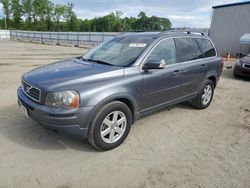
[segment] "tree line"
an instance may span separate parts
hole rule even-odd
[[[167,18],[163,18],[155,16],[148,17],[145,12],[140,12],[137,17],[123,17],[123,13],[120,11],[112,12],[109,14],[101,17],[97,17],[92,19],[78,19],[73,9],[73,3],[63,4],[55,4],[49,0],[0,0],[1,4],[2,3],[4,18],[0,19],[0,28],[4,29],[5,28],[10,29],[23,30],[46,31],[80,31],[103,32],[117,32],[142,30],[145,31],[160,31],[167,30],[171,28],[171,21]]]

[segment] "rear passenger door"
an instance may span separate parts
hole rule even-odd
[[[206,71],[206,63],[198,59],[203,57],[203,55],[199,46],[198,45],[197,41],[193,38],[176,38],[175,40],[176,44],[178,61],[182,66],[182,74],[181,78],[182,86],[182,92],[183,96],[187,96],[192,94],[196,92],[204,78]]]

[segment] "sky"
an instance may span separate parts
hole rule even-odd
[[[53,2],[59,3],[63,3],[72,2],[74,5],[74,9],[78,17],[83,18],[91,18],[105,15],[113,11],[119,10],[123,12],[125,16],[137,16],[140,11],[144,11],[149,16],[155,15],[161,17],[166,17],[170,19],[173,27],[206,27],[206,28],[210,27],[212,8],[210,8],[214,5],[218,5],[232,3],[240,2],[240,0],[183,0],[54,0]]]
[[[242,2],[243,0],[185,0],[50,0],[54,3],[74,3],[74,10],[79,18],[92,18],[96,17],[103,16],[113,11],[120,10],[125,14],[122,16],[132,16],[136,17],[140,11],[144,11],[149,16],[155,15],[153,16],[165,17],[169,18],[172,23],[172,27],[187,27],[206,28],[210,27],[211,18],[212,12],[212,6],[231,3]]]

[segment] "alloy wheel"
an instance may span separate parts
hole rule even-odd
[[[113,111],[105,117],[100,128],[100,131],[101,137],[104,142],[109,144],[117,142],[123,135],[126,129],[127,123],[127,119],[124,113],[120,111]]]
[[[211,85],[206,85],[204,89],[204,91],[202,95],[202,103],[203,105],[207,105],[210,101],[212,97],[212,89]]]

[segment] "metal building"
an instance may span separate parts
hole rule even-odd
[[[240,44],[240,38],[245,34],[250,33],[250,1],[238,3],[231,4],[227,4],[213,7],[213,12],[209,35],[212,39],[221,54],[229,53],[233,54],[240,53],[245,53],[243,54],[249,53],[249,45]]]

